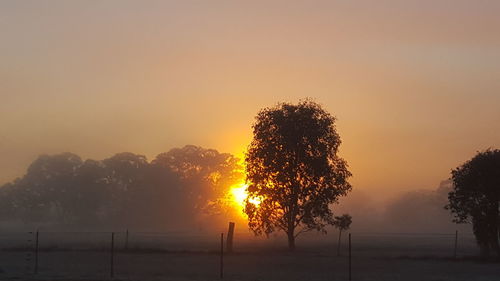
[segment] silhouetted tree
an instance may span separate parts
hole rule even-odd
[[[268,234],[276,230],[282,230],[287,234],[289,247],[292,251],[295,247],[295,238],[302,233],[311,230],[325,231],[325,226],[334,223],[333,213],[329,205],[337,202],[339,196],[345,196],[351,187],[347,180],[351,175],[344,160],[337,155],[338,148],[341,142],[335,126],[335,118],[324,110],[317,103],[307,100],[296,104],[282,103],[274,107],[262,109],[258,114],[253,129],[253,138],[246,155],[246,170],[249,196],[246,201],[245,211],[249,219],[249,226],[256,235]],[[258,198],[262,202],[257,206],[251,202],[252,198]]]
[[[69,181],[72,186],[72,194],[66,198],[68,204],[64,207],[66,211],[71,214],[71,220],[64,223],[70,223],[70,224],[83,226],[96,225],[105,222],[106,218],[102,216],[103,207],[106,203],[106,199],[109,197],[107,193],[107,182],[105,177],[106,171],[102,162],[88,159],[76,167],[71,179]]]
[[[340,252],[341,238],[342,231],[348,230],[349,229],[352,222],[352,218],[351,216],[347,214],[343,214],[342,216],[335,216],[333,225],[339,230],[339,235],[337,249],[337,256],[340,256]]]
[[[222,199],[230,186],[240,181],[243,177],[243,169],[238,162],[240,160],[229,153],[220,153],[216,150],[212,149],[207,149],[192,145],[188,145],[181,148],[176,148],[164,153],[158,155],[151,163],[167,168],[177,174],[181,181],[179,198],[177,198],[178,202],[182,202],[182,206],[190,208],[184,211],[185,216],[189,214],[196,216],[202,214],[209,215],[220,214],[224,207]]]
[[[24,221],[40,221],[49,220],[53,218],[65,223],[69,223],[75,220],[73,209],[74,197],[78,197],[79,188],[75,186],[74,181],[75,173],[82,163],[81,157],[71,153],[62,153],[55,155],[42,155],[35,160],[29,167],[26,175],[16,183],[16,187],[15,203]]]
[[[2,186],[0,186],[0,221],[3,220],[8,220],[13,218],[17,216],[16,211],[14,199],[16,184],[17,180],[14,181],[9,183],[7,183]]]
[[[500,150],[493,150],[489,149],[479,153],[470,160],[466,162],[452,171],[453,189],[449,194],[449,204],[445,207],[449,209],[455,217],[454,221],[458,223],[467,223],[472,222],[474,233],[482,254],[486,258],[489,254],[491,248],[500,256],[499,237],[499,224],[500,220],[499,213],[500,189]]]
[[[117,154],[101,161],[89,160],[84,161],[77,155],[70,153],[40,156],[29,166],[26,175],[0,187],[0,221],[14,221],[19,220],[29,223],[42,223],[62,226],[93,227],[126,227],[142,229],[162,229],[173,227],[193,226],[197,219],[210,215],[213,223],[213,214],[220,214],[222,206],[219,202],[230,186],[243,178],[242,168],[238,163],[238,159],[230,154],[220,153],[215,150],[192,146],[187,146],[181,149],[176,148],[161,154],[150,164],[144,156],[126,152]]]
[[[107,191],[106,194],[110,198],[106,198],[105,214],[116,224],[131,224],[131,220],[137,213],[141,211],[134,208],[137,197],[144,190],[147,181],[146,176],[149,164],[145,156],[141,155],[137,155],[129,152],[123,152],[106,159],[102,160],[105,170],[105,178]]]

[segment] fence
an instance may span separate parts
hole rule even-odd
[[[478,254],[473,235],[456,233],[379,233],[357,232],[352,233],[352,247],[348,242],[351,238],[351,234],[343,236],[341,254],[337,257],[337,243],[336,234],[325,236],[310,235],[299,241],[297,253],[292,254],[286,251],[284,237],[277,236],[266,239],[255,238],[250,233],[235,233],[233,253],[224,253],[224,234],[219,233],[207,234],[194,234],[179,232],[36,232],[0,233],[0,277],[11,278],[65,279],[73,278],[84,279],[109,279],[113,278],[135,280],[168,277],[174,280],[217,280],[223,278],[230,280],[319,280],[351,280],[351,269],[356,270],[358,264],[377,259],[383,260],[400,259],[460,259]]]

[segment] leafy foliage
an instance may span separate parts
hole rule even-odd
[[[341,216],[335,216],[335,219],[333,225],[338,229],[342,231],[348,230],[349,229],[351,224],[352,224],[352,216],[351,216],[348,214],[344,214]]]
[[[458,223],[468,223],[472,222],[474,233],[478,242],[482,249],[484,255],[488,255],[490,248],[496,250],[500,256],[500,249],[498,243],[498,232],[500,224],[499,208],[500,198],[500,150],[492,150],[490,149],[479,153],[470,160],[452,171],[453,189],[448,196],[449,202],[446,208],[450,210],[455,217],[454,221]]]
[[[276,230],[283,230],[288,234],[290,247],[294,248],[294,238],[304,232],[312,230],[325,231],[325,226],[334,223],[334,219],[330,204],[337,202],[339,196],[345,196],[351,189],[351,185],[347,181],[351,174],[348,170],[346,162],[337,155],[338,149],[341,142],[335,126],[335,118],[321,108],[320,104],[307,100],[296,104],[282,103],[274,107],[262,109],[258,114],[253,129],[253,138],[246,155],[246,170],[249,196],[246,203],[245,211],[249,219],[249,226],[257,235],[264,234],[269,234]],[[257,197],[261,202],[257,207],[249,200]]]
[[[165,153],[159,154],[151,163],[170,170],[178,175],[182,183],[184,197],[179,197],[180,200],[185,200],[186,204],[194,207],[192,210],[196,212],[200,211],[207,214],[216,214],[222,212],[223,203],[220,198],[223,198],[228,187],[243,178],[243,173],[242,168],[239,163],[239,159],[228,153],[220,153],[216,150],[212,149],[206,149],[196,146],[188,145],[182,148],[175,148]]]
[[[145,156],[124,152],[100,161],[90,160],[83,161],[79,156],[69,153],[40,156],[30,165],[25,176],[12,182],[0,187],[0,220],[21,220],[27,223],[45,223],[86,227],[122,227],[159,229],[168,226],[173,228],[194,225],[199,226],[200,217],[222,212],[221,206],[213,203],[214,199],[243,176],[232,170],[241,171],[237,158],[229,154],[220,153],[215,150],[192,146],[187,146],[158,155],[154,161],[148,162]]]

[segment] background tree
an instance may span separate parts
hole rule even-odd
[[[335,218],[334,225],[339,231],[339,235],[337,249],[337,256],[340,256],[340,252],[341,238],[342,231],[348,230],[349,229],[352,222],[352,218],[351,216],[347,214],[343,214],[342,216],[336,216]]]
[[[0,187],[0,228],[7,222],[16,224],[20,223],[46,227],[82,228],[86,229],[93,228],[105,230],[112,228],[128,228],[154,231],[199,226],[200,220],[211,223],[222,221],[221,206],[217,202],[231,185],[244,178],[236,157],[210,149],[193,146],[187,146],[180,149],[176,148],[161,154],[152,162],[148,162],[145,156],[124,152],[99,161],[89,159],[84,161],[77,155],[70,153],[39,156],[29,167],[24,176]]]
[[[333,213],[330,208],[330,204],[337,202],[339,196],[345,196],[351,187],[347,180],[351,175],[344,160],[337,155],[338,149],[341,142],[335,126],[335,118],[324,110],[317,103],[307,100],[296,104],[282,103],[274,107],[262,109],[258,114],[253,129],[253,138],[246,155],[246,170],[249,196],[246,201],[245,211],[249,219],[249,226],[256,235],[268,234],[276,230],[282,230],[287,234],[289,248],[293,250],[295,246],[295,238],[302,233],[311,230],[325,231],[325,226],[334,223]],[[257,198],[261,201],[258,206],[252,203],[252,198]]]
[[[35,160],[28,168],[26,176],[19,180],[14,184],[17,186],[13,200],[23,221],[28,222],[37,222],[55,219],[65,223],[70,223],[77,220],[73,211],[74,198],[78,197],[79,189],[75,184],[74,177],[77,170],[83,163],[80,157],[71,153],[63,153],[54,155],[42,155]]]
[[[211,216],[212,221],[215,215],[221,214],[225,207],[223,198],[224,198],[230,186],[240,181],[243,177],[243,169],[239,163],[239,159],[228,153],[220,153],[216,150],[212,149],[207,149],[197,146],[191,145],[187,145],[181,148],[175,148],[165,153],[159,154],[152,162],[153,165],[157,165],[173,172],[178,175],[181,182],[179,193],[176,199],[186,210],[183,211],[184,216],[189,216],[199,221],[198,226],[207,221],[206,216]]]
[[[144,194],[149,191],[149,179],[147,178],[150,166],[145,156],[127,152],[124,152],[116,154],[109,158],[101,160],[105,170],[106,193],[106,204],[104,204],[102,213],[110,222],[110,226],[125,225],[132,227],[136,226],[149,215],[145,209],[138,208],[142,205],[140,201]]]
[[[500,257],[499,238],[499,224],[500,220],[499,213],[500,189],[500,150],[492,150],[490,149],[479,153],[470,160],[452,171],[453,189],[449,194],[449,204],[445,207],[450,210],[455,217],[454,221],[458,223],[468,223],[472,222],[474,233],[482,254],[484,257],[489,256],[490,250],[494,250]]]

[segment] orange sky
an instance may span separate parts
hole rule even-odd
[[[433,188],[449,175],[449,170],[469,158],[478,150],[500,146],[500,16],[500,1],[252,1],[245,4],[236,1],[1,1],[0,9],[0,184],[21,175],[32,160],[40,153],[74,152],[85,158],[101,159],[123,151],[145,154],[150,159],[159,153],[174,147],[193,144],[239,154],[250,141],[253,118],[260,108],[282,101],[296,101],[301,98],[312,97],[338,118],[338,130],[343,139],[341,153],[352,167],[354,188],[382,195],[415,188]]]

